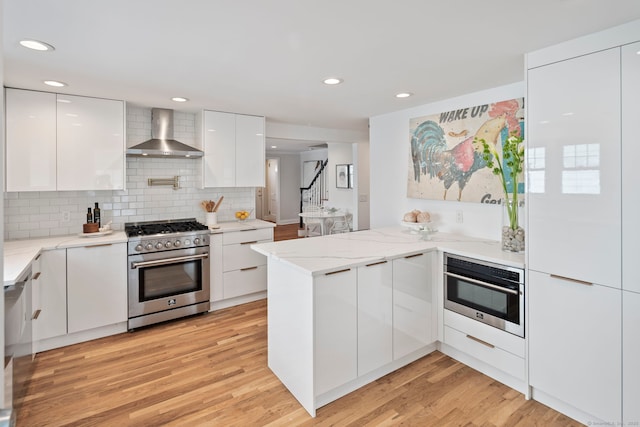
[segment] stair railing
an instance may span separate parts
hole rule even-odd
[[[326,172],[325,168],[328,163],[328,159],[321,163],[320,167],[308,187],[300,187],[300,213],[302,213],[305,202],[308,204],[320,206],[323,200],[325,200],[326,182],[325,176]],[[303,228],[303,219],[301,216],[299,226]]]

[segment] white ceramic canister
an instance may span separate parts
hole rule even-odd
[[[208,226],[212,226],[217,225],[217,212],[206,212],[206,225]]]

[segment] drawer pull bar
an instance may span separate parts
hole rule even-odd
[[[41,255],[40,252],[36,257],[35,259],[36,261],[40,259]]]
[[[111,243],[107,243],[105,244],[100,244],[84,246],[84,248],[91,248],[107,246],[112,246],[112,244]]]
[[[40,277],[41,273],[42,272],[37,272],[32,278],[32,280],[36,280]]]
[[[424,255],[421,253],[417,254],[415,254],[406,256],[403,258],[408,259],[418,257]]]
[[[593,283],[576,279],[571,278],[563,276],[552,274],[550,274],[550,277],[553,278],[571,282],[588,286],[592,286],[594,284]]]
[[[468,334],[467,333],[466,337],[472,340],[490,348],[495,348],[495,346],[487,342]]]
[[[381,261],[369,264],[366,264],[366,267],[369,267],[378,265],[387,263],[387,260],[382,260],[384,261]]]
[[[343,270],[334,271],[326,273],[325,274],[326,276],[336,274],[350,271],[352,269],[341,269]]]
[[[246,271],[258,269],[258,267],[256,266],[253,267],[241,268],[240,271]]]
[[[34,313],[32,317],[32,320],[37,320],[41,312],[41,309],[37,309]]]
[[[256,228],[252,228],[250,229],[246,229],[238,230],[242,232],[249,231],[255,231],[258,229]]]
[[[239,244],[244,245],[255,244],[259,242],[255,241],[251,241],[249,242],[242,242]]]

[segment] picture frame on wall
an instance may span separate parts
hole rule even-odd
[[[345,164],[336,165],[336,188],[350,188],[350,181],[349,166],[351,165]]]

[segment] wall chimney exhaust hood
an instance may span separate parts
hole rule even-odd
[[[152,139],[146,141],[136,145],[126,150],[127,156],[148,157],[180,157],[193,158],[202,157],[204,153],[202,151],[173,139],[173,110],[168,109],[152,108]]]

